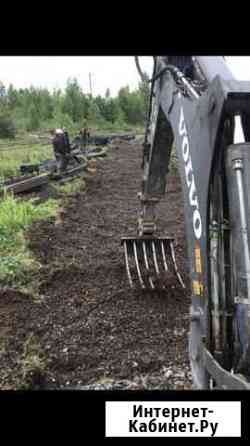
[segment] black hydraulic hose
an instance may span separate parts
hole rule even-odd
[[[161,60],[160,63],[162,65],[164,65],[162,69],[156,74],[155,75],[156,67],[156,58],[154,55],[154,62],[153,77],[150,79],[146,79],[143,73],[139,63],[139,59],[138,56],[135,56],[135,61],[137,69],[141,78],[142,82],[152,83],[152,84],[159,78],[167,71],[171,71],[173,75],[174,74],[178,74],[176,73],[180,71],[173,65],[167,64],[169,65],[164,64]]]
[[[152,106],[153,91],[154,85],[154,79],[153,81],[151,80],[155,77],[156,69],[156,58],[154,55],[154,64],[153,73],[153,77],[150,81],[149,79],[148,82],[152,82],[151,88],[151,92],[150,96],[148,112],[148,120],[149,122],[150,118]]]
[[[157,80],[164,74],[165,74],[166,71],[170,71],[174,72],[175,67],[172,65],[165,65],[158,73],[149,80],[150,83],[154,83]]]
[[[185,86],[189,93],[193,98],[198,99],[199,95],[197,92],[187,80],[184,74],[175,66],[170,64],[166,64],[161,60],[156,61],[158,57],[154,56],[154,62],[153,75],[151,79],[147,80],[143,75],[139,62],[138,56],[136,56],[135,59],[137,69],[143,82],[151,83],[151,91],[148,108],[148,113],[146,127],[145,131],[144,150],[144,155],[143,160],[147,153],[147,146],[148,126],[149,126],[152,109],[152,104],[154,93],[154,85],[157,80],[164,74],[169,70],[173,76],[175,80],[179,81]],[[159,66],[160,69],[156,74],[157,66]],[[144,165],[144,160],[142,165]]]
[[[145,76],[141,68],[139,61],[139,57],[137,56],[135,56],[135,62],[137,70],[141,78],[142,82],[148,82],[148,80]]]
[[[174,78],[182,82],[189,92],[195,99],[199,99],[199,95],[197,92],[188,81],[182,71],[181,71],[175,66],[170,64],[166,64],[162,61],[159,63],[163,66],[158,73],[154,76],[152,78],[149,82],[153,83],[157,80],[164,74],[168,71],[170,71]]]
[[[145,130],[144,145],[144,151],[147,145],[148,127],[149,124],[152,108],[152,103],[153,93],[154,81],[151,86],[151,91],[148,106],[148,110],[146,120]],[[140,66],[139,60],[139,56],[135,56],[135,61],[137,70],[141,78],[142,82],[148,83],[152,81],[148,79],[143,75],[143,72]],[[154,62],[153,73],[153,77],[155,76],[156,70],[156,56],[153,56]],[[145,156],[145,151],[144,154]]]
[[[151,83],[152,85],[152,91],[153,93],[153,88],[155,81],[159,79],[162,75],[169,71],[171,72],[174,78],[176,78],[182,82],[187,88],[193,97],[198,98],[199,98],[199,95],[189,82],[187,80],[185,76],[182,71],[181,71],[175,66],[171,64],[166,64],[161,60],[159,61],[159,65],[163,67],[156,73],[157,60],[156,56],[152,56],[154,57],[154,64],[153,75],[151,79],[147,80],[144,76],[139,63],[139,59],[138,56],[135,56],[135,60],[137,69],[143,82]],[[152,92],[150,98],[149,111],[151,108],[152,96]]]

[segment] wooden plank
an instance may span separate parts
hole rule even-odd
[[[93,150],[89,152],[87,152],[87,155],[86,153],[88,159],[101,157],[105,157],[107,154],[108,150],[109,149],[105,147],[100,150],[96,149],[98,150]]]
[[[16,194],[23,192],[28,191],[46,184],[49,182],[49,175],[47,174],[41,174],[43,175],[36,176],[16,183],[10,184],[2,188],[1,193],[3,195],[4,191],[8,192],[12,191],[15,195]]]
[[[49,181],[56,181],[64,179],[67,181],[67,179],[76,176],[80,176],[84,171],[85,173],[88,166],[87,162],[84,164],[82,164],[72,169],[67,171],[62,175],[56,174],[46,173],[32,177],[4,186],[0,190],[0,197],[6,192],[12,192],[15,194],[17,194],[30,191],[38,187],[40,187],[49,183]]]
[[[87,168],[88,167],[87,162],[86,164],[80,165],[72,169],[67,171],[62,174],[58,174],[56,173],[50,176],[50,179],[56,181],[60,180],[64,178],[70,177],[82,172],[84,172]]]

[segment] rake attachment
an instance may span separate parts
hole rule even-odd
[[[126,271],[131,288],[135,288],[139,284],[142,289],[164,289],[168,287],[170,282],[177,279],[183,288],[186,288],[177,267],[174,248],[174,241],[172,238],[156,237],[138,237],[136,238],[122,237],[121,242],[124,248]]]

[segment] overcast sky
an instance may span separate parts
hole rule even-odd
[[[108,87],[112,96],[116,96],[120,88],[123,86],[129,85],[131,89],[137,89],[139,77],[134,62],[134,57],[116,56],[63,56],[23,56],[17,57],[7,56],[0,56],[0,79],[6,87],[11,83],[17,88],[28,87],[31,85],[38,86],[47,87],[51,90],[54,88],[65,88],[67,79],[76,77],[85,93],[90,93],[89,73],[91,73],[93,95],[104,95]],[[142,64],[143,68],[150,72],[152,71],[152,57],[142,57]]]
[[[132,90],[137,88],[138,84],[139,78],[135,65],[133,56],[43,56],[0,56],[0,79],[7,88],[11,82],[17,88],[29,87],[31,85],[35,86],[46,87],[50,89],[57,88],[65,89],[67,79],[75,77],[79,82],[84,92],[89,93],[89,74],[91,72],[93,92],[94,95],[104,95],[108,87],[112,96],[116,95],[122,86],[129,85]],[[233,73],[238,80],[250,80],[250,56],[235,56],[226,58]],[[141,57],[140,62],[144,70],[151,74],[152,70],[152,57]]]

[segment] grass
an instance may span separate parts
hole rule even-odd
[[[39,163],[45,160],[54,158],[53,150],[51,144],[43,144],[38,142],[34,142],[28,135],[18,135],[15,140],[8,140],[0,139],[0,181],[12,176],[20,175],[20,164],[34,164]],[[121,129],[111,126],[105,129],[92,128],[92,133],[99,134],[121,133],[132,132],[144,132],[140,127],[129,127]],[[76,135],[77,131],[69,133],[72,139]]]
[[[23,201],[16,199],[11,195],[7,194],[0,203],[0,256],[1,260],[0,265],[0,281],[1,285],[5,285],[18,287],[27,286],[31,280],[32,274],[38,270],[40,266],[38,262],[33,257],[28,247],[28,242],[26,238],[26,232],[33,222],[45,219],[52,216],[56,216],[58,208],[58,204],[55,200],[51,200],[34,207],[33,200]]]
[[[97,134],[95,135],[118,133],[116,134],[122,133],[120,134],[127,133],[138,133],[136,134],[144,133],[144,127],[140,126],[133,126],[126,124],[122,126],[109,124],[105,125],[106,126],[96,127],[94,124],[92,127],[90,123],[90,127],[93,133]]]
[[[58,192],[62,192],[63,194],[68,195],[76,193],[80,191],[80,190],[84,190],[86,185],[85,181],[81,178],[76,178],[78,179],[75,179],[62,185],[54,185],[54,187]]]
[[[41,348],[38,338],[31,333],[27,338],[24,344],[24,348],[23,353],[19,361],[21,376],[20,382],[18,388],[25,390],[32,389],[36,383],[38,384],[43,378],[46,366],[46,360]]]
[[[9,146],[4,147],[1,142],[0,149],[0,178],[3,179],[13,176],[20,175],[20,164],[35,164],[45,160],[50,159],[54,157],[53,150],[51,145],[35,144],[19,145],[21,144],[13,144]]]
[[[34,258],[28,247],[28,242],[26,238],[27,229],[36,221],[46,219],[52,216],[56,216],[59,205],[59,202],[55,200],[49,200],[45,203],[35,206],[32,200],[25,200],[15,199],[12,195],[6,194],[0,202],[0,285],[12,286],[24,289],[26,286],[29,290],[29,281],[32,281],[32,273],[38,271],[40,266]],[[34,137],[25,134],[21,134],[14,140],[0,140],[0,182],[5,179],[12,176],[20,175],[20,165],[24,163],[31,164],[39,163],[44,160],[54,158],[52,144],[44,144],[34,141]],[[59,191],[66,195],[73,194],[85,188],[85,182],[81,177],[70,182],[58,187]],[[94,173],[96,160],[92,160],[89,164],[89,171]],[[99,133],[103,133],[103,130],[99,129]],[[118,128],[114,131],[118,133]]]
[[[28,241],[26,237],[27,231],[34,222],[40,220],[45,220],[52,216],[57,216],[57,212],[61,201],[49,200],[45,203],[35,205],[32,200],[23,200],[15,198],[10,194],[6,194],[0,202],[0,285],[9,286],[24,290],[26,289],[30,291],[32,279],[34,275],[39,269],[40,265],[34,258],[28,246]],[[33,164],[38,163],[44,160],[53,158],[53,150],[51,145],[46,145],[38,143],[33,143],[28,135],[21,135],[17,141],[5,140],[0,140],[0,180],[20,174],[19,168],[22,163]],[[61,193],[67,195],[77,192],[86,186],[82,179],[77,179],[58,188]]]
[[[25,133],[19,133],[14,140],[0,139],[0,181],[12,176],[20,175],[20,164],[36,164],[48,159],[54,158],[52,146],[51,144],[47,144],[36,142],[32,136]],[[103,127],[102,126],[90,125],[91,129],[91,133],[97,135],[102,134],[135,132],[136,133],[144,133],[144,129],[140,126],[133,126],[125,125],[121,127],[110,124]],[[78,134],[78,129],[70,130],[70,135],[71,139]],[[43,135],[47,134],[47,130],[35,131],[37,134],[42,133]]]

